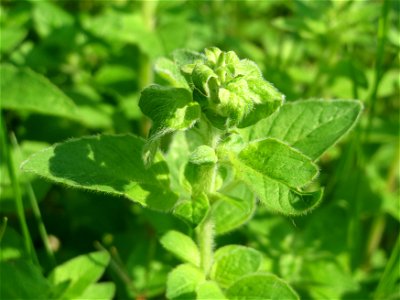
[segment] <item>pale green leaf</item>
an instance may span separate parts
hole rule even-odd
[[[169,174],[168,167],[160,155],[156,156],[155,162],[149,169],[145,168],[141,157],[144,141],[140,138],[130,135],[101,135],[70,140],[66,142],[52,146],[33,155],[21,165],[24,171],[35,173],[47,179],[73,187],[122,196],[148,207],[159,210],[169,210],[173,206],[178,197],[169,190]]]
[[[109,263],[110,257],[108,253],[104,251],[97,252],[94,252],[76,257],[58,266],[51,272],[48,278],[49,280],[54,286],[68,284],[62,294],[62,298],[68,299],[80,297],[88,287],[99,279],[104,272]]]
[[[184,300],[196,299],[196,289],[198,284],[202,283],[205,279],[203,272],[197,268],[188,264],[184,264],[177,267],[169,273],[167,281],[167,286],[166,297],[169,299],[186,299]]]
[[[249,300],[247,299],[256,300],[298,300],[300,299],[296,292],[289,286],[286,282],[271,274],[256,273],[248,275],[242,277],[233,284],[227,289],[226,294],[229,299],[236,300]]]
[[[261,254],[254,249],[238,245],[229,245],[216,250],[214,258],[214,263],[211,269],[210,277],[217,282],[221,287],[226,288],[238,279],[246,274],[258,271],[261,264],[262,258]]]
[[[231,161],[236,169],[237,177],[249,186],[249,187],[268,208],[274,211],[289,215],[295,215],[305,213],[315,207],[319,202],[322,196],[322,190],[311,192],[303,192],[301,188],[312,181],[318,174],[318,168],[310,159],[295,149],[274,139],[267,139],[251,143],[240,152],[238,159],[231,154]]]
[[[90,300],[109,300],[113,299],[115,292],[115,284],[112,282],[103,282],[99,283],[91,284],[80,296],[75,298],[74,300],[83,300],[81,299]]]
[[[223,300],[227,299],[216,282],[212,281],[207,281],[198,285],[196,290],[197,298],[195,299],[204,300]]]
[[[160,240],[163,247],[172,253],[184,262],[188,262],[198,267],[200,263],[200,255],[199,250],[197,246],[193,240],[188,236],[175,230],[171,230],[164,234]]]
[[[44,77],[28,69],[19,69],[11,65],[6,65],[2,64],[0,67],[0,91],[1,89],[0,101],[1,109],[20,110],[34,112],[49,115],[61,116],[75,120],[78,112],[72,100],[68,97],[49,81]]]
[[[306,155],[314,160],[320,157],[329,147],[333,145],[354,126],[362,110],[362,106],[361,102],[353,100],[307,100],[288,103],[284,105],[275,113],[268,118],[261,121],[253,127],[242,130],[243,134],[250,140],[256,140],[262,138],[272,137],[286,142]]]

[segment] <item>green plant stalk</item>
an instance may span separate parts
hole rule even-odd
[[[35,218],[38,228],[39,234],[41,238],[44,245],[46,254],[50,263],[53,268],[57,265],[54,254],[52,250],[49,242],[49,238],[43,220],[37,200],[31,184],[28,182],[25,186],[32,209],[33,214]],[[17,140],[14,134],[11,134],[11,141],[14,148],[22,155],[22,153]]]
[[[22,197],[18,177],[17,172],[11,151],[6,138],[6,125],[3,116],[1,116],[1,143],[10,177],[11,182],[13,189],[14,194],[17,213],[20,224],[23,237],[25,250],[26,250],[28,255],[31,259],[33,263],[39,265],[37,257],[32,241],[25,216]]]
[[[3,217],[3,221],[0,227],[0,244],[1,242],[3,237],[7,226],[8,219],[7,217]]]
[[[139,62],[139,91],[144,89],[147,86],[153,82],[153,77],[152,62],[147,53],[141,52]],[[144,0],[142,3],[142,16],[143,22],[148,31],[151,32],[154,30],[155,22],[155,17],[158,1],[148,0]],[[147,117],[143,117],[140,124],[140,131],[143,136],[147,136],[151,126],[151,123]]]
[[[214,223],[209,212],[205,217],[202,223],[196,229],[197,236],[197,240],[200,252],[200,264],[206,277],[208,277],[211,267],[213,263],[214,241]],[[208,125],[204,127],[203,130],[206,130],[205,134],[207,137],[207,144],[215,150],[217,148],[220,138],[220,132],[210,124],[205,117],[201,120]],[[215,164],[212,169],[209,175],[209,184],[204,185],[209,189],[205,191],[208,194],[212,194],[215,190],[215,183],[218,170],[218,164]]]
[[[398,236],[395,246],[392,251],[391,255],[381,278],[377,287],[374,294],[374,299],[378,300],[379,299],[388,299],[395,294],[398,289],[396,283],[398,276],[398,268],[400,261],[400,236]]]
[[[364,137],[365,141],[367,141],[372,125],[372,121],[375,114],[375,110],[376,106],[378,89],[382,78],[383,78],[384,72],[382,68],[382,64],[385,47],[387,36],[388,28],[389,0],[384,0],[383,3],[381,15],[379,21],[377,40],[377,49],[375,61],[375,69],[373,83],[372,87],[371,92],[368,98],[368,102],[370,106],[368,121]]]

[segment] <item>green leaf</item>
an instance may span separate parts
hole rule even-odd
[[[73,187],[124,196],[133,201],[157,210],[169,210],[173,206],[178,197],[169,190],[169,174],[168,167],[159,154],[156,158],[156,162],[146,170],[141,157],[144,141],[140,138],[130,135],[100,135],[98,136],[86,137],[75,139],[50,147],[35,154],[22,164],[22,169],[27,172],[33,172],[47,179]]]
[[[105,300],[109,300],[113,299],[115,292],[115,284],[112,282],[101,282],[103,283],[99,283],[91,284],[79,297],[75,298],[75,300],[86,299]]]
[[[165,58],[160,58],[156,61],[155,66],[155,71],[159,76],[165,80],[174,87],[179,88],[184,88],[189,90],[189,87],[184,77],[181,73],[178,67],[172,60]]]
[[[0,67],[0,91],[1,89],[0,101],[1,109],[20,110],[27,111],[50,115],[60,116],[71,119],[77,119],[77,111],[75,106],[71,99],[69,98],[48,80],[44,77],[28,69],[19,69],[11,65],[2,64]]]
[[[191,200],[185,200],[181,201],[175,206],[174,210],[174,214],[179,217],[193,225],[197,225],[203,220],[207,213],[209,209],[210,205],[207,195],[205,193],[201,193],[196,195],[192,195]]]
[[[159,137],[169,132],[180,130],[184,130],[193,126],[200,116],[200,108],[199,104],[193,101],[191,94],[188,90],[180,88],[163,87],[158,85],[151,85],[143,90],[139,101],[139,105],[143,113],[153,120],[153,125],[151,131],[151,135]]]
[[[215,226],[215,233],[219,235],[227,233],[239,227],[251,219],[255,209],[255,198],[253,193],[248,189],[246,185],[240,182],[235,182],[233,188],[229,192],[225,191],[221,191],[225,194],[218,194],[217,200],[212,204],[211,211]]]
[[[327,149],[333,145],[354,126],[362,110],[362,106],[361,102],[353,100],[307,100],[288,103],[282,106],[280,110],[268,118],[261,121],[251,128],[241,131],[249,140],[253,140],[270,137],[279,139],[289,144],[314,160],[320,157]]]
[[[104,272],[109,262],[110,258],[108,253],[104,251],[97,252],[94,252],[76,257],[58,266],[52,271],[48,278],[49,280],[54,286],[68,284],[62,294],[62,298],[70,299],[80,297],[90,285],[96,282]]]
[[[202,283],[197,286],[196,292],[197,296],[196,299],[207,300],[214,300],[218,299],[219,300],[223,300],[227,299],[216,282],[212,281],[207,281],[203,283]]]
[[[199,250],[197,246],[193,240],[188,236],[177,231],[170,230],[162,237],[160,241],[163,247],[185,262],[188,262],[196,266],[200,266],[200,255]]]
[[[255,300],[283,300],[281,299],[290,300],[299,300],[300,298],[292,288],[284,281],[275,276],[275,275],[259,273],[256,273],[248,275],[242,277],[233,284],[227,289],[226,294],[229,299],[236,300],[246,300],[250,299]]]
[[[184,300],[196,299],[196,290],[197,286],[205,280],[204,274],[197,268],[191,265],[187,264],[182,264],[177,267],[169,273],[167,281],[167,286],[166,297],[169,299],[186,299]]]
[[[50,284],[43,276],[38,268],[29,262],[22,260],[12,260],[10,261],[4,261],[0,262],[0,276],[1,280],[0,289],[0,299],[49,299]]]
[[[260,198],[261,202],[274,211],[290,215],[295,215],[304,213],[315,207],[319,202],[322,196],[322,190],[318,190],[313,192],[304,192],[299,189],[311,182],[318,174],[318,168],[310,159],[295,149],[275,139],[267,139],[248,144],[239,154],[238,159],[231,154],[231,160],[236,170],[238,178],[244,181],[255,194]]]
[[[226,288],[229,286],[239,278],[246,274],[256,272],[259,268],[261,264],[262,258],[261,254],[252,248],[236,245],[229,245],[216,250],[214,258],[214,263],[211,269],[210,277],[217,282],[221,287]]]
[[[275,139],[267,139],[248,144],[239,154],[239,160],[253,171],[268,177],[272,180],[277,181],[293,188],[298,188],[302,187],[313,180],[318,174],[318,167],[307,157],[295,149]]]

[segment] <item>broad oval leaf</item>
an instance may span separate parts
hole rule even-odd
[[[293,188],[298,188],[302,187],[313,180],[318,174],[318,167],[307,157],[298,151],[275,139],[267,139],[248,144],[239,154],[239,160],[245,165],[255,172],[262,174],[273,180],[284,184]]]
[[[217,282],[221,287],[226,288],[229,286],[239,278],[249,273],[257,272],[261,264],[262,258],[261,254],[254,249],[238,245],[229,245],[221,248],[216,251],[214,259],[215,261],[211,269],[210,277]]]
[[[130,135],[100,135],[70,140],[43,150],[31,156],[21,165],[24,171],[35,173],[47,179],[73,187],[127,197],[131,200],[153,209],[162,210],[170,210],[173,206],[178,197],[169,189],[169,173],[167,165],[160,155],[156,157],[155,163],[149,168],[145,167],[141,156],[144,143],[143,139]]]
[[[250,144],[240,152],[237,158],[232,154],[230,159],[236,171],[236,176],[244,182],[258,197],[263,204],[273,211],[288,215],[296,215],[305,213],[316,207],[322,197],[322,190],[318,190],[314,192],[303,192],[301,188],[312,181],[318,174],[318,168],[310,159],[295,149],[274,139],[266,139],[261,141],[255,142]]]
[[[166,297],[169,299],[186,299],[184,300],[196,299],[196,289],[198,285],[202,283],[205,279],[203,272],[199,269],[189,264],[182,264],[177,267],[170,272],[168,276],[167,282],[167,286]]]
[[[227,289],[226,294],[229,299],[236,300],[246,300],[250,299],[255,300],[267,300],[265,299],[274,300],[298,300],[300,299],[296,292],[289,286],[286,282],[271,274],[256,273],[248,275],[242,277],[234,283]]]
[[[180,232],[173,230],[171,230],[164,234],[160,240],[163,247],[185,262],[188,262],[196,266],[200,266],[200,255],[199,250],[197,246],[193,240],[188,236]]]
[[[326,150],[334,144],[353,127],[361,113],[362,109],[362,105],[360,101],[352,100],[315,100],[298,101],[284,104],[279,110],[269,117],[259,122],[253,127],[242,130],[243,135],[249,140],[256,140],[262,138],[276,138],[285,142],[297,149],[309,157],[314,160],[318,159]]]
[[[158,58],[155,64],[155,71],[159,76],[165,80],[174,87],[180,88],[184,88],[189,89],[189,87],[184,77],[181,73],[177,65],[172,60],[165,58]]]
[[[6,109],[27,111],[50,115],[60,116],[71,119],[77,119],[78,112],[72,100],[67,96],[47,79],[41,75],[29,69],[20,69],[14,66],[3,63],[0,67],[0,88],[1,92],[0,99],[1,108]]]

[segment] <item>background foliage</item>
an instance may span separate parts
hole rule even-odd
[[[26,291],[27,295],[40,295],[40,287],[52,283],[70,297],[85,289],[64,290],[54,268],[54,262],[42,242],[39,213],[30,200],[35,195],[59,267],[73,268],[62,263],[75,257],[106,248],[111,254],[111,262],[105,273],[96,269],[86,281],[88,286],[103,285],[92,289],[111,299],[114,292],[111,282],[116,285],[114,299],[163,299],[167,274],[176,263],[176,259],[162,249],[159,239],[167,230],[178,229],[185,225],[173,216],[144,209],[126,199],[64,188],[20,172],[18,166],[28,155],[56,142],[97,133],[133,133],[146,137],[150,123],[141,113],[138,105],[140,90],[154,81],[162,83],[163,79],[154,75],[152,65],[158,57],[169,55],[174,49],[187,48],[200,51],[209,46],[235,51],[240,57],[253,59],[261,68],[265,77],[286,95],[286,102],[309,98],[360,99],[365,107],[360,123],[344,140],[321,158],[320,183],[326,187],[323,203],[309,215],[298,217],[286,217],[270,213],[264,206],[258,209],[253,219],[239,230],[222,236],[217,241],[219,246],[232,243],[251,246],[262,252],[263,267],[291,283],[304,299],[399,299],[399,241],[399,170],[399,49],[400,45],[399,20],[400,6],[398,1],[299,1],[95,1],[2,1],[0,8],[1,40],[0,44],[2,129],[0,215],[8,217],[8,226],[2,226],[0,274],[3,280],[10,269],[9,260],[28,257],[36,252],[39,269],[19,261],[13,267],[21,280],[32,282],[38,294]],[[20,194],[35,252],[26,253],[24,230],[20,226],[21,208],[17,208],[14,199]],[[66,102],[62,107],[43,105],[53,98]],[[97,257],[104,269],[110,257],[96,253]],[[4,299],[12,297],[2,283],[0,290]],[[91,255],[79,257],[89,268]],[[12,169],[6,166],[13,161]]]

